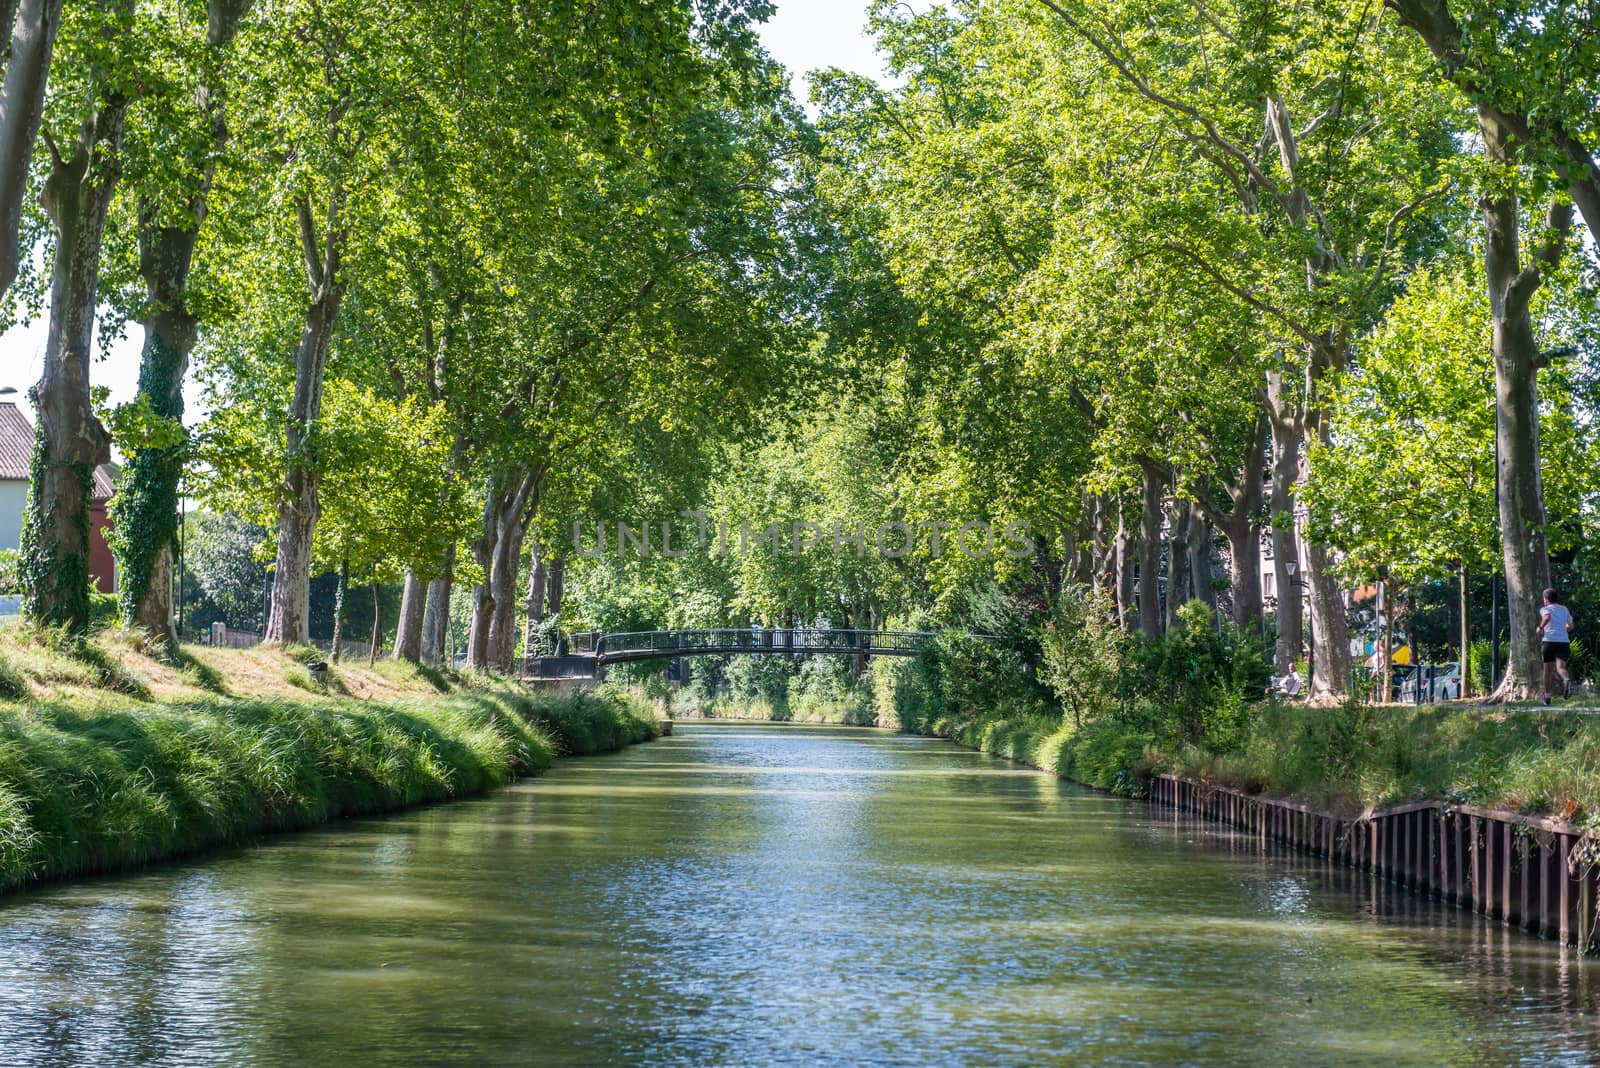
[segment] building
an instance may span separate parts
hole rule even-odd
[[[18,404],[0,401],[0,549],[15,550],[20,547],[22,525],[28,491],[29,469],[35,441],[34,427]],[[96,589],[108,594],[116,590],[115,562],[105,537],[109,521],[107,506],[114,492],[118,469],[114,464],[102,464],[95,470],[90,508],[90,570]],[[0,597],[0,613],[17,610],[17,599]]]

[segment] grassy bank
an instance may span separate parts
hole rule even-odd
[[[1007,651],[941,638],[917,661],[874,662],[872,688],[879,722],[948,739],[1103,789],[1143,795],[1152,774],[1161,770],[1269,796],[1293,799],[1346,815],[1412,799],[1466,803],[1565,820],[1579,828],[1600,827],[1600,717],[1574,708],[1374,705],[1354,701],[1333,708],[1264,700],[1265,652],[1248,637],[1216,624],[1200,605],[1189,605],[1187,626],[1154,640],[1129,636],[1083,609],[1076,621],[1066,612],[1045,635],[1042,657],[1031,672],[1023,659]]]
[[[1299,800],[1328,811],[1349,814],[1409,800],[1442,800],[1554,817],[1581,827],[1600,827],[1600,718],[1565,713],[1456,707],[1357,706],[1317,708],[1264,704],[1239,743],[1222,753],[1196,745],[1173,746],[1144,731],[1101,720],[1079,728],[1050,718],[998,714],[936,720],[923,725],[922,731],[1096,787],[1135,796],[1144,795],[1153,772],[1168,771],[1252,793]]]
[[[78,874],[116,870],[277,831],[473,794],[547,767],[557,756],[598,752],[653,738],[660,728],[646,703],[623,694],[576,691],[532,693],[506,680],[460,678],[400,665],[335,667],[327,694],[312,682],[301,654],[269,650],[197,650],[174,661],[151,658],[112,638],[77,647],[28,640],[15,632],[0,636],[0,890]]]

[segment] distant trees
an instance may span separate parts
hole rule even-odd
[[[882,624],[892,619],[978,617],[1000,587],[1042,621],[1068,590],[1086,590],[1094,621],[1155,640],[1186,627],[1188,599],[1224,606],[1242,635],[1272,633],[1279,674],[1315,655],[1314,696],[1337,701],[1352,687],[1346,587],[1374,579],[1457,582],[1466,644],[1468,577],[1498,563],[1507,581],[1513,654],[1500,694],[1525,695],[1536,664],[1530,612],[1550,573],[1548,541],[1579,544],[1593,502],[1583,460],[1596,424],[1586,387],[1596,322],[1593,250],[1575,226],[1596,227],[1597,55],[1583,9],[1569,1],[1397,0],[1278,9],[1169,0],[992,0],[918,11],[875,0],[868,21],[895,78],[889,86],[830,70],[815,75],[816,124],[791,101],[752,33],[766,3],[363,5],[347,1],[103,3],[65,10],[20,0],[0,91],[0,280],[15,312],[50,303],[34,488],[20,573],[36,623],[87,626],[86,479],[116,436],[128,461],[114,530],[124,623],[167,634],[179,476],[213,507],[261,526],[271,562],[270,641],[306,640],[312,576],[402,585],[395,655],[437,661],[454,614],[472,667],[506,670],[545,620]],[[678,521],[685,513],[725,522],[909,529],[922,541],[901,555],[808,545],[784,554],[595,561],[571,540],[572,520]],[[140,396],[100,421],[89,382],[95,317],[143,326]],[[969,523],[1029,531],[1029,553],[929,552]],[[206,384],[209,414],[192,441],[183,428],[182,385],[192,359]],[[24,180],[40,193],[43,213],[25,211]]]

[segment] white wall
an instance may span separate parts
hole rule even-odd
[[[19,479],[0,480],[0,549],[19,549],[22,521],[27,493],[27,482]]]

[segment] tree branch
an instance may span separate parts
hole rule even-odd
[[[313,291],[318,291],[322,288],[324,277],[321,254],[319,254],[315,220],[308,194],[302,196],[296,203],[297,219],[304,261],[310,286]]]
[[[1164,247],[1188,260],[1227,291],[1256,310],[1277,320],[1303,341],[1312,346],[1322,346],[1323,340],[1286,312],[1264,301],[1259,297],[1230,280],[1200,254],[1177,242],[1167,242]]]
[[[1106,42],[1091,32],[1054,0],[1038,0],[1110,62],[1128,84],[1148,100],[1189,119],[1201,128],[1207,140],[1219,150],[1237,161],[1253,181],[1275,198],[1282,197],[1278,185],[1260,169],[1252,158],[1222,134],[1213,120],[1193,106],[1157,91],[1133,69],[1129,61]]]

